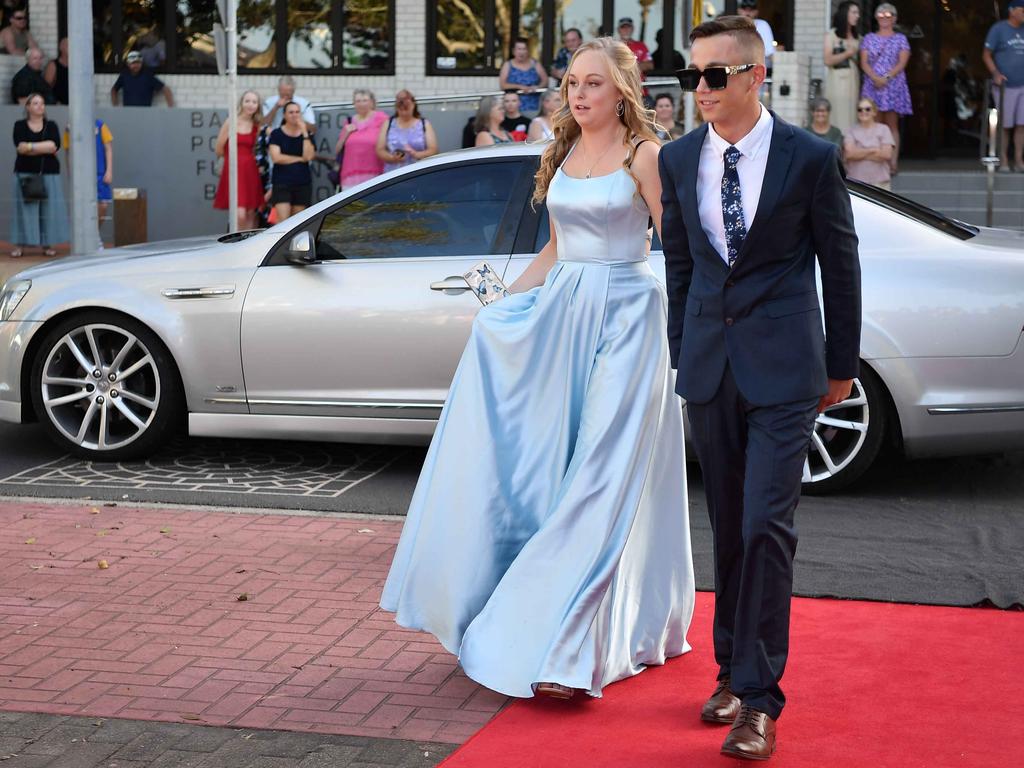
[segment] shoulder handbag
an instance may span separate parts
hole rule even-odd
[[[47,199],[48,195],[42,173],[44,161],[44,156],[39,156],[40,168],[39,172],[31,175],[19,176],[19,183],[23,200],[28,201],[39,201]]]

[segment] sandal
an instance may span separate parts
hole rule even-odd
[[[535,685],[535,693],[547,697],[562,700],[568,700],[572,698],[575,692],[572,688],[553,682],[542,682]]]

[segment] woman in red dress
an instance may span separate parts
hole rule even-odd
[[[266,204],[264,188],[260,178],[254,151],[261,120],[261,99],[257,93],[250,90],[243,94],[239,104],[237,122],[238,172],[238,213],[237,230],[252,229],[256,227],[257,211]],[[224,159],[213,207],[219,210],[227,210],[229,206],[229,175],[228,171],[229,151],[229,125],[227,121],[220,128],[215,148],[216,155]]]

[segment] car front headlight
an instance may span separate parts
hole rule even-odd
[[[8,320],[13,314],[16,308],[29,290],[32,284],[30,280],[14,280],[5,284],[0,295],[0,322]]]

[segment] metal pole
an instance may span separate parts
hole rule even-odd
[[[69,113],[70,133],[72,254],[92,254],[99,248],[99,238],[97,214],[96,155],[95,146],[96,138],[93,105],[94,94],[93,71],[93,23],[90,4],[70,1],[67,5],[69,42]]]
[[[227,0],[227,16],[225,28],[225,35],[227,46],[227,69],[229,81],[229,155],[228,171],[229,175],[229,224],[228,231],[232,232],[238,230],[238,195],[237,104],[238,100],[237,85],[237,0]]]

